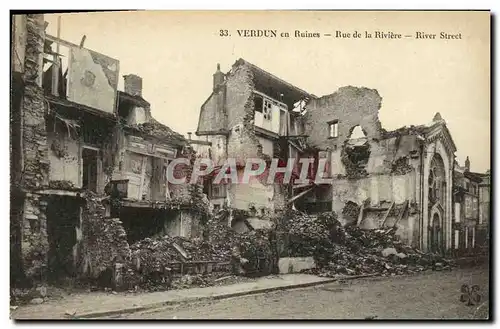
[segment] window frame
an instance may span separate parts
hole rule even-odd
[[[332,120],[328,122],[327,121],[328,127],[328,133],[329,139],[333,139],[338,138],[339,134],[339,121],[337,118],[336,120]],[[333,132],[332,130],[333,127]]]

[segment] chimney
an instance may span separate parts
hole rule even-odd
[[[191,140],[191,138],[192,132],[188,132],[187,135],[188,135],[188,139]]]
[[[142,98],[142,79],[141,77],[134,74],[130,74],[123,76],[124,78],[124,92],[134,96],[141,96]]]
[[[218,62],[216,71],[213,75],[213,90],[216,90],[218,87],[219,86],[223,84],[224,80],[224,72],[223,74],[220,70],[220,65]]]
[[[465,161],[465,171],[468,172],[470,171],[470,161],[468,155]]]

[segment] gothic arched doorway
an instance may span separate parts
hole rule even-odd
[[[447,185],[445,171],[444,163],[441,156],[439,154],[435,154],[432,159],[429,170],[428,183],[428,194],[429,224],[428,228],[429,232],[429,250],[437,253],[442,251],[444,247],[443,240],[444,232],[443,230],[444,226],[442,222],[444,215],[447,194],[446,189]]]
[[[441,229],[440,224],[440,219],[438,214],[434,213],[431,226],[430,229],[430,246],[431,252],[435,253],[439,253],[441,244],[440,233]]]

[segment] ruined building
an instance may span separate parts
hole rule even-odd
[[[453,199],[453,209],[454,219],[453,224],[454,228],[453,237],[453,250],[457,255],[475,252],[475,248],[486,247],[489,242],[489,223],[490,203],[489,199],[490,195],[490,173],[479,173],[470,171],[470,161],[467,156],[464,166],[460,166],[457,161],[454,168]]]
[[[178,157],[192,158],[192,151],[184,137],[152,118],[150,105],[142,96],[142,78],[132,74],[124,76],[124,91],[118,91],[119,61],[84,47],[85,38],[77,45],[45,33],[46,24],[42,14],[13,16],[11,118],[11,271],[14,281],[25,277],[34,280],[56,279],[62,277],[96,278],[116,263],[125,260],[129,254],[129,243],[157,234],[192,236],[200,234],[200,224],[208,208],[203,202],[201,186],[171,185],[167,183],[166,172],[168,163]],[[189,176],[191,166],[177,166],[178,174]]]
[[[204,137],[212,145],[205,147],[206,153],[215,160],[233,157],[242,161],[247,157],[262,156],[259,152],[270,157],[312,158],[311,172],[320,170],[329,183],[314,183],[288,186],[251,184],[247,186],[236,186],[229,184],[225,195],[209,195],[215,204],[225,199],[231,208],[244,209],[255,205],[272,209],[288,205],[310,213],[335,211],[344,225],[357,225],[367,229],[388,226],[398,226],[397,233],[403,241],[426,251],[444,252],[452,248],[452,181],[456,147],[445,122],[438,112],[428,125],[404,127],[391,132],[383,129],[378,117],[382,99],[376,90],[347,86],[330,95],[318,97],[299,89],[240,58],[226,75],[218,67],[214,77],[213,92],[202,106],[196,135]],[[326,159],[326,166],[322,169],[318,165],[318,159]]]
[[[213,91],[201,108],[196,135],[205,139],[206,145],[198,145],[199,155],[207,157],[220,166],[228,159],[235,159],[238,169],[239,177],[247,158],[261,158],[267,161],[274,157],[281,160],[280,168],[286,166],[287,158],[297,158],[301,148],[299,113],[292,111],[296,102],[313,96],[246,61],[239,59],[227,74],[221,73],[219,65],[213,76]],[[289,192],[284,184],[268,183],[267,179],[255,178],[248,184],[212,184],[209,180],[205,189],[215,207],[219,207],[225,203],[233,209],[249,211],[251,216],[248,220],[258,226],[267,224],[258,221],[269,213],[279,209],[283,209]],[[238,226],[237,219],[233,224]]]

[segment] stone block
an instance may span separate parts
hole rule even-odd
[[[280,258],[278,266],[279,266],[279,270],[280,274],[297,273],[301,272],[303,270],[316,268],[316,264],[313,257],[283,257],[285,258]]]

